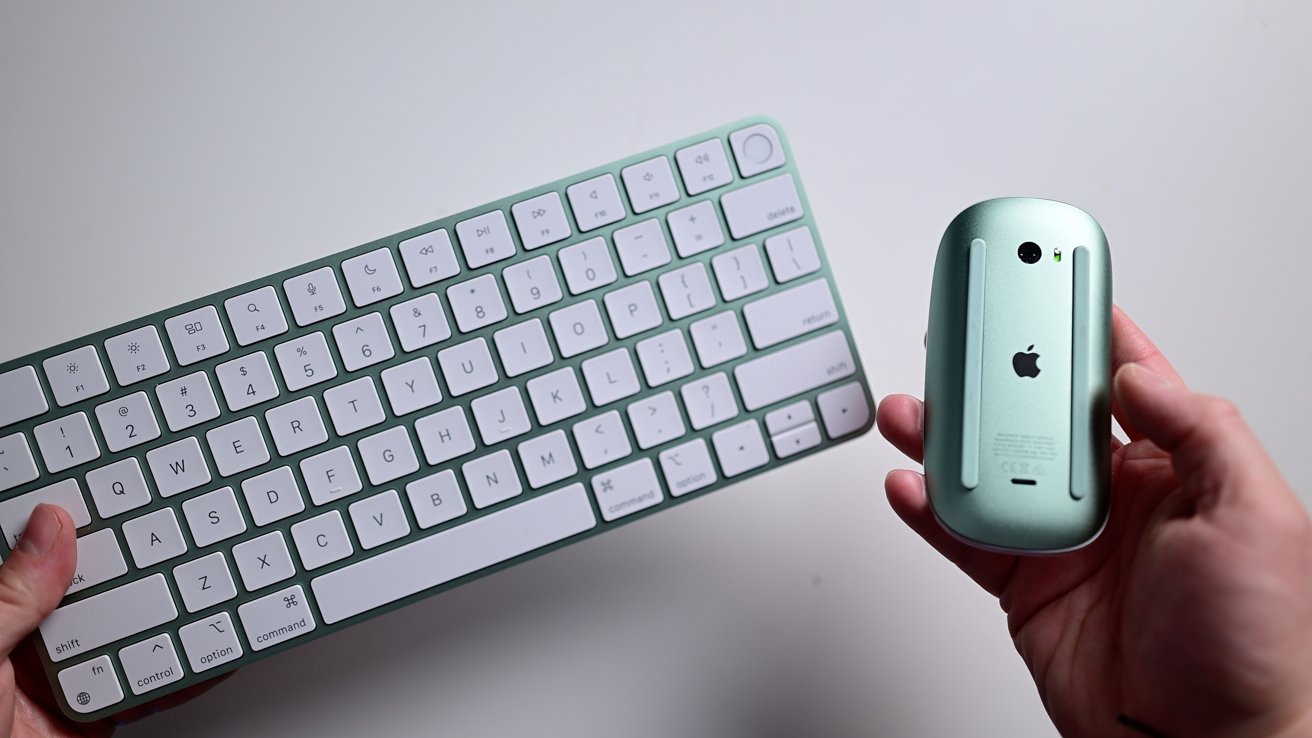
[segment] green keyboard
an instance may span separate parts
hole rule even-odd
[[[740,121],[0,365],[0,531],[8,554],[38,502],[62,505],[78,525],[78,567],[64,601],[39,629],[37,648],[63,712],[79,722],[103,718],[492,572],[692,499],[859,435],[873,425],[871,396],[787,141],[778,123],[763,117]]]

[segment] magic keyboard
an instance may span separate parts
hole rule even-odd
[[[788,144],[776,122],[756,117],[394,235],[0,366],[0,531],[8,554],[38,502],[64,506],[78,526],[78,566],[66,596],[35,637],[48,677],[65,714],[79,721],[96,720],[833,445],[867,431],[873,421],[869,391]]]

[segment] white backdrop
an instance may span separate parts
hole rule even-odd
[[[483,3],[5,4],[0,11],[0,360],[23,354],[753,113],[772,113],[786,126],[876,392],[919,391],[923,382],[922,339],[935,244],[952,215],[975,201],[1000,195],[1039,195],[1074,202],[1098,217],[1112,241],[1116,295],[1197,388],[1234,397],[1306,502],[1312,499],[1312,457],[1305,452],[1310,309],[1307,213],[1312,192],[1311,6],[1298,0],[1103,2],[1099,3]],[[994,602],[901,527],[883,500],[881,480],[898,455],[876,435],[248,668],[201,700],[132,726],[123,735],[668,736],[1049,736],[1053,733]]]

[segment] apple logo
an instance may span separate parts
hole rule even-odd
[[[1017,352],[1013,357],[1013,367],[1017,375],[1023,378],[1027,377],[1032,378],[1037,377],[1040,372],[1037,362],[1040,357],[1039,353],[1033,353],[1034,345],[1030,345],[1025,352]]]

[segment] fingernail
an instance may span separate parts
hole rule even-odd
[[[1139,381],[1153,386],[1158,389],[1175,389],[1176,385],[1167,378],[1150,369],[1139,364],[1132,363],[1126,365],[1123,371],[1129,371],[1132,377]]]
[[[30,555],[43,556],[48,553],[61,532],[63,524],[60,518],[48,504],[39,504],[33,511],[18,544],[18,549]]]

